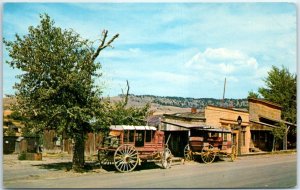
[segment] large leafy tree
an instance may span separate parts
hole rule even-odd
[[[283,65],[281,69],[274,66],[272,66],[272,68],[268,73],[268,75],[264,80],[266,86],[264,87],[259,88],[258,91],[262,96],[264,98],[272,102],[279,104],[283,107],[282,110],[282,116],[284,120],[294,123],[296,123],[296,96],[297,98],[296,91],[296,75],[293,74],[288,71]]]
[[[31,26],[28,29],[28,34],[21,37],[17,33],[14,41],[3,40],[11,59],[7,61],[10,66],[21,70],[22,74],[18,76],[20,82],[15,84],[16,93],[15,96],[17,101],[13,109],[21,113],[22,117],[27,117],[26,127],[37,133],[47,129],[55,129],[58,133],[63,131],[74,140],[73,169],[79,172],[84,166],[84,139],[87,132],[99,130],[106,127],[110,124],[106,104],[100,101],[101,87],[95,85],[94,80],[101,75],[97,73],[100,68],[100,64],[96,60],[102,50],[109,46],[118,37],[118,33],[108,41],[106,40],[108,31],[104,30],[102,34],[102,39],[97,49],[93,47],[93,44],[88,40],[83,39],[76,33],[72,30],[64,30],[59,27],[54,26],[54,21],[46,14],[40,16],[40,21],[39,25],[35,27]]]

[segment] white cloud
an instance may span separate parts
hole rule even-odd
[[[221,48],[215,49],[209,48],[205,50],[204,54],[207,59],[210,60],[214,61],[215,59],[216,61],[223,60],[227,60],[231,61],[234,60],[245,59],[245,55],[240,52],[235,50],[230,50],[225,48]]]
[[[177,73],[166,72],[158,71],[156,72],[150,73],[149,76],[153,79],[159,79],[159,81],[168,83],[169,84],[180,85],[178,86],[183,85],[188,83],[191,82],[193,77],[191,76],[186,75]]]
[[[238,74],[238,72],[242,72],[246,70],[248,71],[257,69],[257,63],[256,59],[236,50],[232,50],[224,48],[217,48],[215,49],[211,48],[207,48],[204,52],[200,52],[193,56],[189,61],[185,63],[185,67],[189,69],[194,69],[201,70],[201,72],[210,72],[216,75],[223,75]]]

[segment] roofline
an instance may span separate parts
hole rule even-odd
[[[203,120],[205,121],[207,119],[204,117],[192,117],[184,116],[176,115],[174,115],[178,113],[176,113],[174,114],[163,114],[163,116],[167,116],[171,117],[175,118],[173,117],[177,118],[188,119]]]
[[[208,105],[205,107],[211,107],[223,109],[233,111],[245,113],[250,113],[248,111],[238,110],[237,110],[234,108],[227,108],[213,105]]]
[[[239,123],[235,120],[230,119],[220,118],[220,123],[228,123],[233,124],[237,124]],[[248,122],[242,121],[241,126],[249,126],[250,122]],[[223,121],[225,122],[222,122]]]
[[[266,104],[272,106],[282,109],[282,106],[276,103],[274,103],[264,99],[250,98],[248,98],[248,103],[249,101],[252,102],[258,102]]]

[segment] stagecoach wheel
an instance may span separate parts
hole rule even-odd
[[[186,161],[190,161],[194,159],[193,158],[192,152],[190,148],[189,144],[187,144],[184,149],[184,158]]]
[[[235,145],[232,145],[231,150],[231,161],[233,161],[237,158],[237,154],[236,147]]]
[[[111,158],[108,154],[108,151],[106,150],[98,150],[98,160],[100,164],[100,166],[105,165],[109,165],[113,164],[112,156]]]
[[[207,145],[209,146],[204,146],[201,151],[201,157],[204,163],[212,163],[214,161],[215,157],[216,156],[214,150],[213,152],[214,147],[211,145]]]
[[[171,168],[170,167],[172,163],[172,154],[169,148],[165,148],[163,153],[161,161],[162,163],[162,167],[165,169]]]
[[[137,166],[138,162],[138,153],[134,146],[130,145],[120,145],[115,152],[114,157],[114,164],[117,170],[121,172],[129,172],[133,170]]]

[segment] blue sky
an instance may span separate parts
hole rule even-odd
[[[130,84],[130,93],[141,95],[147,94],[165,96],[176,96],[200,98],[208,97],[213,98],[222,98],[223,92],[224,78],[228,79],[225,98],[246,98],[250,90],[255,91],[264,84],[263,80],[266,76],[272,65],[279,67],[283,65],[288,68],[290,72],[296,73],[297,38],[296,33],[296,8],[294,4],[288,3],[80,3],[5,3],[3,10],[3,37],[9,40],[14,40],[14,34],[26,35],[30,25],[36,26],[39,22],[39,13],[47,13],[55,21],[55,25],[67,29],[72,28],[84,38],[94,41],[101,38],[102,29],[107,29],[110,38],[117,33],[121,34],[113,43],[114,48],[105,49],[97,60],[101,61],[103,77],[96,81],[104,87],[104,96],[114,96],[121,93],[126,87],[126,79]],[[21,72],[11,68],[7,64],[3,64],[3,94],[14,94],[12,87],[17,80],[15,76]],[[8,52],[4,51],[4,61],[9,59]]]

